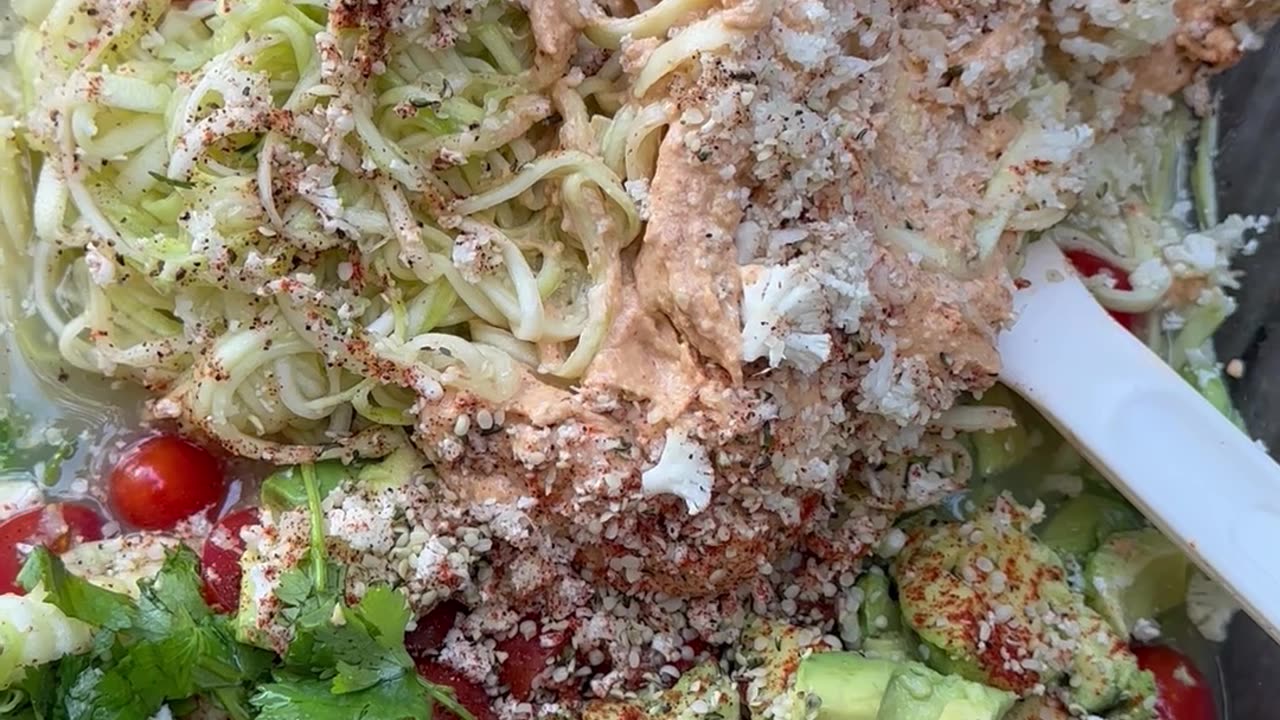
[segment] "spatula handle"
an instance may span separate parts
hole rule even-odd
[[[1219,580],[1272,637],[1280,641],[1280,466],[1136,338],[1109,317],[1067,265],[1060,251],[1048,241],[1029,246],[1022,277],[1032,285],[1015,295],[1016,325],[1001,337],[1002,381],[1037,407],[1119,489],[1211,576]]]

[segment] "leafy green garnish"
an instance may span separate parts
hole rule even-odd
[[[282,657],[236,641],[231,617],[215,614],[204,601],[197,555],[184,545],[170,552],[156,577],[138,582],[138,599],[100,588],[68,572],[60,559],[42,547],[32,551],[17,580],[28,590],[42,585],[50,604],[97,629],[91,651],[31,670],[6,694],[0,694],[5,716],[41,720],[147,720],[167,704],[174,711],[200,697],[212,701],[235,720],[375,720],[429,720],[437,703],[465,720],[473,717],[456,702],[451,689],[421,679],[403,641],[412,614],[404,594],[385,586],[371,588],[357,604],[346,603],[344,567],[328,558],[321,503],[326,483],[315,466],[303,465],[296,473],[311,520],[311,547],[306,561],[281,577],[276,594],[283,607],[280,614],[291,639]]]
[[[32,676],[27,682],[40,685],[28,691],[34,715],[44,717],[44,710],[68,720],[146,720],[167,703],[215,691],[230,691],[230,698],[264,675],[272,663],[269,653],[236,642],[228,617],[215,615],[202,599],[198,560],[192,550],[182,546],[170,552],[157,577],[139,582],[139,600],[99,588],[67,572],[59,559],[43,548],[34,549],[18,579],[28,590],[40,583],[49,592],[47,600],[69,615],[101,628],[88,654],[66,659]],[[233,717],[248,719],[248,714],[232,712]]]
[[[291,627],[292,639],[283,657],[283,664],[273,672],[275,682],[265,684],[250,698],[261,720],[345,720],[349,718],[374,718],[430,720],[435,703],[440,703],[467,720],[472,716],[454,700],[451,689],[422,680],[404,645],[404,635],[411,615],[405,595],[388,587],[372,587],[355,606],[346,604],[344,568],[327,557],[323,525],[321,481],[314,465],[302,465],[299,470],[311,519],[311,545],[307,567],[294,569],[281,578],[276,594],[284,608],[280,615]]]
[[[45,600],[56,606],[70,617],[81,620],[96,627],[117,631],[123,631],[136,626],[139,618],[138,608],[132,599],[127,596],[101,588],[68,572],[60,560],[44,547],[37,547],[32,551],[17,578],[18,583],[29,592],[38,585],[42,585],[48,595]]]

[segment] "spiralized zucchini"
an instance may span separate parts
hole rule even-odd
[[[454,388],[498,403],[514,393],[523,374],[539,373],[571,381],[581,376],[601,344],[612,316],[620,253],[641,233],[641,218],[624,182],[651,179],[660,131],[674,113],[668,102],[629,92],[616,59],[590,77],[567,77],[568,53],[549,52],[515,4],[466,0],[466,23],[445,16],[410,19],[410,3],[361,3],[358,18],[304,0],[228,3],[203,0],[172,6],[162,0],[23,0],[14,6],[25,24],[14,41],[21,107],[0,118],[0,211],[9,257],[30,256],[30,300],[66,362],[89,372],[131,379],[161,395],[152,410],[204,431],[240,455],[290,463],[337,456],[385,454],[398,442],[395,427],[413,423],[417,400]],[[696,3],[670,0],[629,21],[591,18],[588,35],[609,46],[626,32],[658,36]],[[728,42],[726,31],[694,26],[671,42],[643,84],[650,85],[701,49]]]

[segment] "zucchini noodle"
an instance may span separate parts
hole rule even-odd
[[[568,61],[543,47],[523,9],[503,2],[475,2],[465,23],[409,20],[408,0],[327,12],[318,4],[272,0],[250,3],[70,0],[28,0],[18,10],[26,25],[14,40],[22,106],[0,114],[0,214],[11,255],[31,258],[30,306],[51,333],[66,364],[143,384],[159,395],[151,411],[205,433],[237,454],[283,463],[387,453],[404,440],[397,428],[413,424],[420,401],[453,389],[502,403],[529,372],[571,382],[581,377],[604,340],[618,296],[620,253],[639,236],[643,221],[623,182],[652,178],[660,135],[674,112],[667,102],[633,102],[616,58],[590,77],[562,80]],[[589,35],[611,49],[623,35],[659,37],[704,1],[668,0],[636,18],[598,21]],[[693,55],[733,40],[726,28],[703,21],[675,35],[646,76],[646,88]]]

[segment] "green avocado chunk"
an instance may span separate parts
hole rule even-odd
[[[930,649],[925,661],[936,669],[1026,696],[1043,689],[1061,691],[1068,703],[1088,713],[1100,714],[1117,707],[1145,708],[1154,688],[1150,675],[1140,670],[1127,642],[1067,583],[1067,570],[1059,556],[1029,533],[1037,515],[1004,494],[965,523],[940,522],[913,528],[891,571],[896,582],[904,621]]]
[[[803,660],[814,655],[831,651],[832,647],[825,642],[821,631],[796,626],[782,621],[754,618],[744,629],[737,648],[737,664],[741,669],[739,678],[746,681],[745,698],[752,717],[795,718],[807,717],[807,696],[795,691],[796,675]]]
[[[260,504],[266,509],[279,512],[305,506],[307,502],[307,496],[299,466],[288,466],[273,473],[262,482],[260,490]],[[352,470],[338,461],[332,460],[315,463],[316,481],[322,499],[352,477]]]
[[[864,656],[900,662],[916,659],[916,647],[920,644],[911,631],[902,625],[900,608],[891,595],[889,577],[881,572],[876,571],[864,573],[854,586],[861,594],[861,602],[858,608],[857,617],[859,643],[858,648]]]
[[[1145,521],[1137,510],[1122,500],[1091,493],[1084,493],[1066,501],[1036,533],[1041,542],[1065,557],[1071,557],[1082,563],[1087,555],[1095,550],[1111,534],[1121,531],[1135,530],[1144,527]]]
[[[901,667],[900,663],[878,659],[873,659],[849,652],[829,652],[810,655],[802,660],[796,673],[795,691],[807,700],[808,704],[817,706],[816,720],[875,720],[892,675]]]
[[[1013,694],[954,676],[941,674],[917,663],[907,663],[896,670],[890,679],[879,708],[876,720],[999,720],[1012,706],[1016,699]]]
[[[736,685],[714,662],[707,662],[686,671],[674,686],[664,691],[643,695],[635,700],[596,702],[590,703],[583,711],[582,720],[629,720],[640,717],[658,720],[738,720],[741,714],[739,695]]]
[[[1152,619],[1184,603],[1193,566],[1181,550],[1155,528],[1149,528],[1112,534],[1088,559],[1084,566],[1085,596],[1089,605],[1105,617],[1116,631],[1126,637],[1134,631],[1140,619]]]

